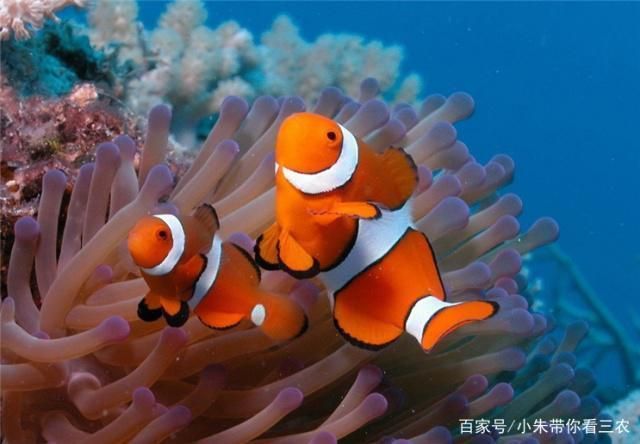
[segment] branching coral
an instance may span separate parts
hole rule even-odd
[[[583,322],[569,327],[559,344],[543,336],[550,328],[544,316],[530,312],[515,277],[521,266],[521,255],[555,239],[559,231],[552,219],[542,218],[522,233],[516,218],[523,206],[516,195],[499,193],[513,178],[513,160],[500,154],[482,166],[458,139],[452,123],[470,116],[474,102],[465,94],[429,97],[418,111],[406,105],[391,109],[375,97],[379,89],[375,80],[362,83],[359,99],[352,99],[335,88],[324,89],[315,103],[307,105],[301,98],[258,97],[250,106],[241,98],[229,97],[222,103],[219,117],[190,168],[175,181],[165,165],[170,110],[162,105],[151,110],[147,134],[138,169],[131,160],[136,144],[125,135],[98,147],[96,163],[84,165],[72,194],[61,239],[56,235],[65,176],[56,170],[44,175],[51,191],[42,194],[37,221],[29,216],[17,221],[8,277],[8,296],[1,307],[3,405],[3,429],[9,442],[27,442],[37,435],[56,442],[156,442],[160,441],[233,443],[254,440],[279,443],[330,442],[345,437],[355,442],[372,441],[391,436],[421,442],[450,442],[461,418],[588,418],[597,416],[600,405],[589,394],[595,384],[589,370],[576,369],[573,351],[587,331]],[[489,298],[501,305],[500,313],[490,320],[461,328],[429,355],[407,337],[376,353],[348,346],[335,330],[324,289],[313,282],[298,282],[280,271],[263,272],[262,285],[271,291],[287,294],[309,310],[310,328],[303,336],[287,343],[275,343],[247,323],[228,331],[211,331],[193,317],[182,328],[164,328],[163,322],[143,323],[136,318],[136,306],[147,289],[122,245],[130,229],[140,216],[158,210],[185,213],[203,201],[214,203],[221,218],[221,233],[250,251],[253,238],[273,221],[273,144],[278,128],[284,117],[307,108],[333,118],[380,151],[391,144],[405,146],[419,164],[420,184],[415,196],[414,221],[432,239],[451,299]],[[43,300],[41,308],[34,304],[29,283],[34,261],[37,285]],[[513,440],[551,442],[554,435],[512,435]]]
[[[600,371],[609,375],[614,384],[600,387],[598,397],[609,404],[627,393],[626,388],[640,386],[640,373],[637,368],[637,363],[640,356],[640,349],[637,345],[635,339],[640,331],[640,323],[635,334],[624,329],[592,287],[572,259],[555,244],[534,253],[527,257],[525,270],[529,277],[540,284],[531,286],[528,291],[533,303],[553,315],[557,324],[565,326],[577,318],[589,322],[591,332],[579,355],[580,359],[590,368],[596,368]],[[612,375],[615,371],[621,376],[617,382]],[[546,279],[534,276],[543,274],[552,278]],[[611,365],[612,363],[619,366],[619,370]],[[622,391],[618,387],[626,387]]]
[[[322,87],[332,85],[342,89],[352,96],[357,95],[360,82],[368,76],[379,78],[382,91],[396,90],[396,100],[410,102],[415,101],[420,91],[420,78],[412,74],[397,85],[402,49],[397,46],[386,47],[379,41],[365,42],[361,36],[324,34],[314,42],[304,41],[289,18],[283,16],[276,19],[271,30],[265,33],[260,44],[255,42],[251,33],[233,21],[224,22],[214,30],[206,26],[207,11],[200,0],[177,0],[169,5],[153,31],[144,31],[136,21],[138,9],[136,0],[97,0],[89,12],[91,42],[100,47],[116,45],[121,62],[131,61],[134,66],[133,74],[124,87],[125,100],[135,112],[142,113],[158,103],[171,103],[174,113],[173,131],[185,145],[194,145],[193,123],[219,111],[224,97],[231,95],[249,99],[261,94],[280,96],[296,94],[307,101],[315,100]]]
[[[17,39],[26,39],[31,36],[31,32],[29,28],[38,29],[42,27],[46,19],[60,20],[54,15],[57,11],[71,5],[83,7],[86,0],[3,0],[0,3],[0,40],[6,40],[10,38],[13,33]]]

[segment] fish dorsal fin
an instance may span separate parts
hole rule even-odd
[[[193,213],[193,217],[213,236],[220,226],[218,216],[216,211],[213,206],[205,203],[196,208]]]

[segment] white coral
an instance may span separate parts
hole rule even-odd
[[[29,27],[33,29],[39,29],[43,26],[45,19],[49,18],[58,21],[59,19],[55,16],[55,12],[67,6],[73,5],[81,7],[85,5],[85,0],[0,0],[0,39],[5,40],[9,39],[13,31],[16,39],[26,39],[30,37],[31,33]]]
[[[137,21],[138,5],[136,0],[94,0],[89,8],[88,20],[91,26],[89,34],[92,44],[100,48],[104,48],[115,44],[118,48],[118,58],[121,62],[132,60],[137,63],[143,63],[143,52],[140,40]]]

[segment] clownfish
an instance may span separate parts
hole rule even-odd
[[[260,270],[249,253],[231,242],[223,242],[217,234],[220,225],[213,206],[204,204],[185,217],[178,217],[172,214],[161,214],[146,216],[139,220],[129,234],[127,242],[129,252],[150,290],[139,303],[137,314],[142,321],[152,322],[163,316],[168,325],[176,327],[183,325],[193,310],[203,324],[215,329],[227,329],[235,326],[245,319],[249,319],[271,338],[281,340],[293,338],[303,333],[307,325],[306,315],[299,305],[283,296],[268,293],[260,289]]]
[[[418,183],[417,168],[411,157],[400,148],[390,147],[382,153],[377,153],[340,124],[323,116],[305,112],[291,115],[281,125],[276,141],[276,222],[258,237],[254,250],[257,263],[267,269],[281,268],[297,278],[319,277],[329,291],[336,327],[348,341],[361,347],[379,349],[393,342],[405,331],[416,338],[424,350],[429,351],[447,334],[466,323],[487,319],[497,312],[499,306],[493,301],[448,302],[433,250],[425,234],[413,228],[411,216],[411,197]]]

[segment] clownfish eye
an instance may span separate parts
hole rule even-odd
[[[168,232],[165,230],[159,230],[156,234],[158,239],[164,241],[166,241],[168,238]]]
[[[332,131],[331,131],[327,133],[327,136],[329,140],[334,141],[336,140],[336,133]]]

